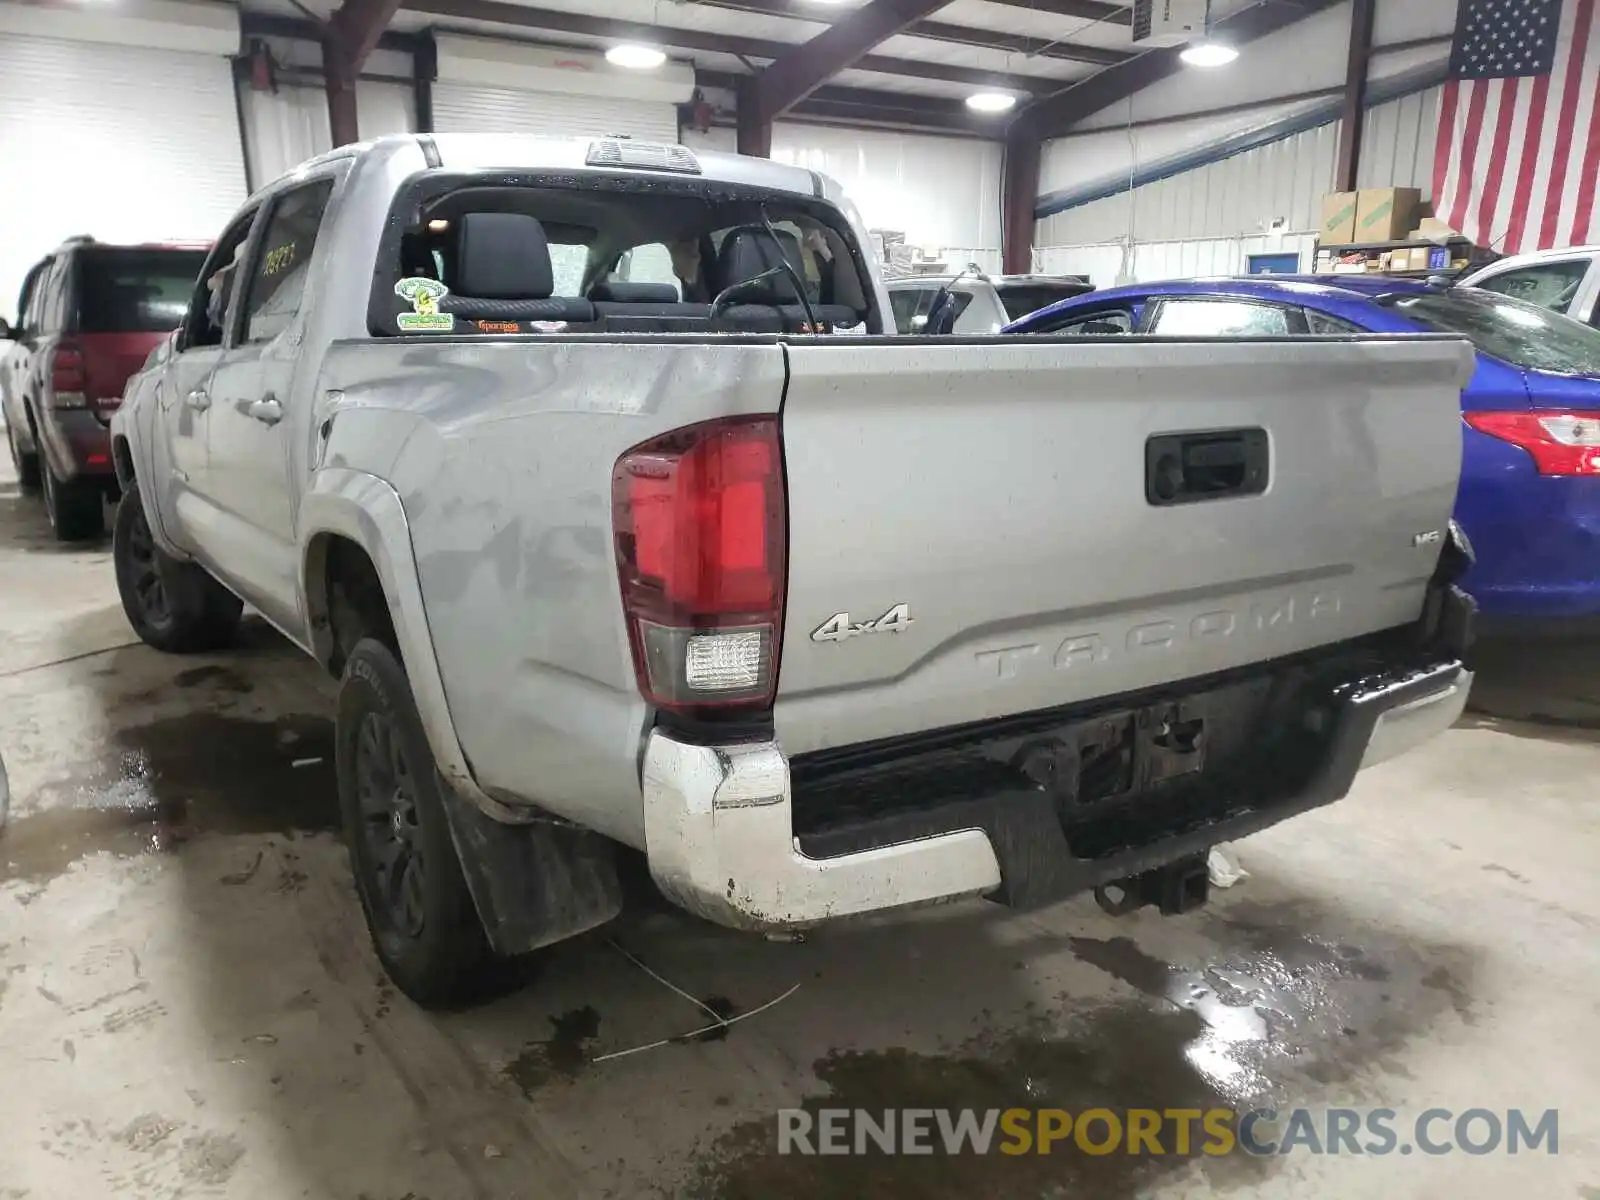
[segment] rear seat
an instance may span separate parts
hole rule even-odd
[[[441,299],[440,310],[467,318],[506,321],[563,321],[571,323],[593,323],[596,319],[595,306],[587,299],[555,297],[552,265],[546,237],[540,221],[524,214],[483,212],[466,214],[458,222],[455,281],[450,294]]]
[[[804,263],[798,240],[786,231],[751,226],[729,231],[719,251],[717,275],[720,287],[724,289],[780,265],[779,248],[797,276],[804,279]],[[809,319],[805,307],[799,303],[793,280],[785,276],[771,276],[722,314],[722,320],[741,330],[772,333],[804,331]],[[811,313],[822,326],[854,326],[863,317],[848,305],[811,303]]]
[[[671,284],[619,281],[603,281],[591,287],[590,294],[597,316],[604,321],[614,318],[662,318],[707,321],[710,316],[710,305],[681,302],[677,290]]]

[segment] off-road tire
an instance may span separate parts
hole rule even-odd
[[[58,480],[47,462],[41,462],[41,471],[47,516],[57,539],[63,542],[85,541],[101,537],[105,531],[104,513],[105,491],[100,479],[81,476],[68,481]]]
[[[242,602],[196,564],[177,561],[163,551],[153,540],[136,485],[125,492],[115,514],[112,555],[116,579],[125,614],[141,640],[159,650],[171,653],[198,653],[224,649],[234,641],[242,614]]]
[[[8,424],[7,437],[11,458],[18,478],[20,489],[25,493],[37,493],[42,483],[39,457],[37,452],[25,453],[18,447],[15,428]]]
[[[491,949],[462,870],[444,808],[441,780],[404,669],[394,652],[375,638],[365,637],[356,643],[343,668],[336,728],[337,780],[346,841],[358,892],[377,955],[394,984],[417,1004],[429,1009],[456,1009],[486,999],[501,987],[502,968]]]

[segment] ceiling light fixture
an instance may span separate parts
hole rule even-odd
[[[1180,54],[1181,61],[1191,66],[1203,68],[1214,68],[1232,64],[1239,56],[1239,50],[1229,45],[1209,40],[1204,40],[1186,47]]]
[[[607,61],[619,67],[636,70],[650,70],[660,67],[666,60],[666,54],[656,47],[634,43],[624,43],[610,47],[605,54]]]
[[[1008,111],[1015,106],[1017,101],[1014,95],[998,92],[980,92],[968,96],[965,101],[967,107],[976,112],[986,114],[996,114]]]

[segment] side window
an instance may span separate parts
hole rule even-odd
[[[245,298],[242,342],[263,343],[277,337],[297,314],[303,300],[309,267],[322,220],[333,189],[333,180],[321,180],[284,193],[273,203],[265,231],[255,252]]]
[[[901,335],[913,333],[912,323],[919,307],[919,302],[924,293],[919,289],[895,289],[890,292],[890,298],[896,330]]]
[[[1364,332],[1360,327],[1336,317],[1311,309],[1305,309],[1307,332],[1314,336],[1347,336]]]
[[[1285,336],[1291,332],[1288,309],[1268,304],[1222,299],[1163,299],[1153,322],[1151,332],[1169,336],[1214,337],[1262,337]]]
[[[1549,262],[1506,271],[1477,283],[1476,287],[1518,299],[1563,313],[1570,308],[1590,268],[1588,258]]]
[[[53,260],[47,259],[34,267],[25,279],[19,298],[18,317],[21,328],[30,334],[37,332],[42,320],[43,300]]]
[[[561,243],[551,242],[549,246],[555,297],[575,297],[583,294],[583,280],[589,261],[589,246],[581,243]]]
[[[895,290],[890,293],[891,302],[897,333],[910,335],[921,335],[941,288],[932,286],[923,288]],[[953,305],[952,320],[958,320],[974,300],[972,292],[958,290],[953,292]]]
[[[671,253],[665,243],[648,243],[633,247],[622,256],[617,268],[612,274],[613,279],[630,282],[671,285],[682,294],[682,284],[674,271]]]
[[[1064,336],[1102,336],[1131,334],[1133,330],[1133,318],[1127,310],[1108,310],[1084,315],[1080,314],[1063,323],[1047,327],[1033,332]]]
[[[54,260],[44,291],[39,324],[40,332],[55,333],[65,330],[68,324],[68,303],[73,272],[73,256],[69,253]]]
[[[207,258],[196,285],[185,321],[182,346],[185,350],[216,346],[222,344],[224,323],[232,301],[240,273],[238,265],[257,214],[253,209],[236,219],[222,235]]]

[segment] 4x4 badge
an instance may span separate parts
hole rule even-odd
[[[902,603],[896,605],[877,619],[854,624],[846,611],[834,615],[811,633],[811,640],[819,642],[842,642],[858,635],[887,632],[894,633],[904,631],[913,623],[908,604]]]

